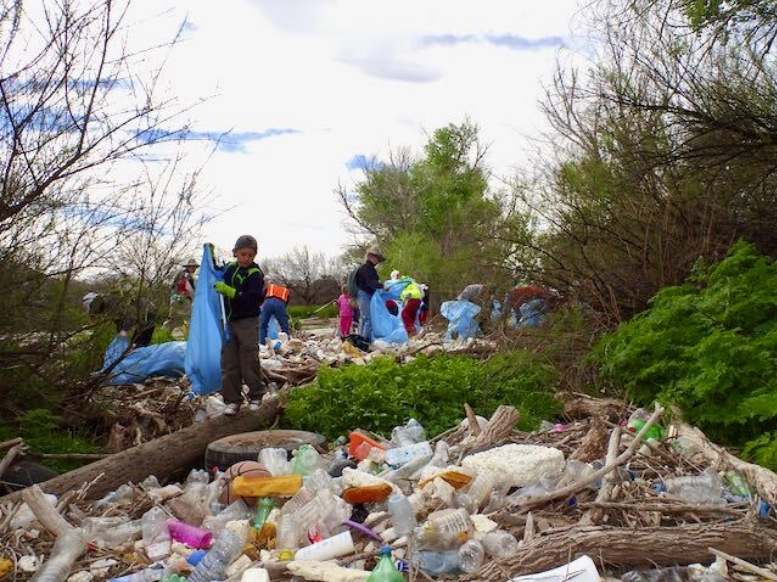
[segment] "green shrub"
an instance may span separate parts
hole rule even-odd
[[[700,267],[684,286],[665,288],[653,297],[648,310],[637,316],[601,341],[594,354],[604,377],[624,388],[629,396],[645,404],[657,399],[665,403],[679,405],[688,421],[698,425],[714,439],[737,446],[750,443],[745,449],[751,457],[777,468],[777,447],[773,437],[777,430],[777,287],[777,263],[757,254],[753,245],[738,242],[731,250],[727,258],[711,268]]]
[[[501,403],[517,406],[522,415],[519,427],[526,430],[536,429],[540,421],[557,413],[558,405],[551,389],[557,379],[555,371],[529,352],[518,351],[507,355],[496,357],[485,363],[469,357],[444,355],[433,358],[421,357],[406,365],[400,365],[388,357],[378,358],[367,366],[350,366],[340,369],[322,368],[315,383],[309,387],[293,391],[285,410],[284,423],[286,427],[319,432],[331,439],[359,427],[389,436],[392,428],[414,417],[423,424],[429,437],[451,428],[463,418],[463,403],[469,403],[480,415],[489,416]]]
[[[288,306],[287,310],[290,318],[296,320],[313,317],[325,319],[339,317],[339,312],[337,306],[333,304],[329,304],[321,310],[321,305],[294,305]],[[320,311],[315,312],[320,309]]]
[[[33,452],[53,454],[84,453],[97,453],[101,448],[85,434],[79,432],[60,428],[63,420],[49,409],[35,408],[24,412],[18,421],[18,425],[10,426],[0,426],[0,440],[5,440],[20,436]],[[40,462],[61,473],[77,468],[85,463],[69,461],[44,460]]]

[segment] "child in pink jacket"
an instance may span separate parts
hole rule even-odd
[[[348,294],[348,290],[347,285],[342,285],[341,294],[337,301],[340,313],[340,331],[341,339],[351,334],[354,311],[352,305],[352,299]]]

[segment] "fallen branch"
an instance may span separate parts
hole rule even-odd
[[[20,437],[18,437],[7,441],[0,442],[0,451],[3,451],[23,442],[23,439]]]
[[[24,455],[27,449],[26,445],[22,442],[12,447],[0,463],[0,479],[3,475],[16,459],[16,458]]]
[[[777,582],[777,575],[771,571],[759,567],[739,558],[713,548],[708,548],[708,551],[717,557],[722,558],[740,567],[741,569],[760,576],[763,578]]]
[[[478,578],[491,582],[504,582],[506,571],[512,576],[539,572],[569,563],[570,557],[588,554],[595,562],[618,567],[643,567],[647,562],[659,566],[680,565],[709,561],[709,547],[721,548],[728,553],[755,560],[769,560],[777,542],[777,532],[757,524],[741,521],[737,522],[693,524],[670,527],[642,527],[638,529],[595,526],[576,526],[551,530],[523,544],[520,552],[506,559],[493,560],[479,572]]]
[[[598,524],[602,519],[604,515],[601,504],[610,501],[614,486],[617,473],[613,471],[604,476],[602,480],[602,484],[596,498],[596,504],[598,505],[586,513],[581,520],[581,525]],[[621,429],[617,425],[612,431],[609,441],[605,461],[605,466],[615,464],[620,445]]]
[[[37,484],[23,490],[21,494],[24,501],[35,515],[38,521],[49,531],[58,537],[72,531],[74,529],[46,499],[43,492]]]

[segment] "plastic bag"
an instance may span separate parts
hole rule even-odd
[[[137,348],[126,356],[122,361],[118,363],[104,383],[108,385],[127,385],[142,382],[147,378],[153,376],[161,376],[178,377],[183,375],[185,369],[184,359],[187,348],[187,342],[167,342],[167,343]]]
[[[222,302],[218,293],[213,289],[213,285],[221,279],[221,273],[215,269],[213,258],[209,245],[205,244],[203,251],[203,256],[193,304],[185,360],[185,370],[192,386],[192,392],[198,395],[221,391],[221,351],[224,340],[224,331],[222,319]]]
[[[457,301],[446,301],[441,305],[440,312],[449,322],[448,329],[446,333],[446,340],[451,340],[455,334],[458,338],[463,339],[480,336],[481,332],[480,328],[475,318],[480,312],[481,308],[477,305],[468,301]]]
[[[542,298],[536,298],[521,304],[520,309],[521,316],[519,322],[521,326],[528,327],[538,327],[544,324],[545,318],[544,314],[547,310],[547,304]]]
[[[401,319],[400,314],[395,316],[391,314],[386,306],[386,301],[390,299],[396,301],[401,293],[400,285],[393,285],[389,291],[376,291],[372,298],[370,308],[372,331],[372,341],[381,339],[393,344],[407,343],[408,336]],[[402,280],[393,282],[398,283]]]
[[[103,370],[107,369],[112,365],[129,349],[130,345],[129,338],[125,335],[117,334],[108,346],[104,355],[104,363]]]

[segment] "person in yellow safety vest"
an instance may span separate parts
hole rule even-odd
[[[420,286],[413,279],[402,292],[400,296],[400,301],[405,303],[401,313],[402,320],[409,338],[417,334],[415,322],[418,312],[421,306],[424,293]]]
[[[268,328],[270,320],[274,316],[278,322],[282,331],[289,335],[289,320],[287,308],[290,292],[287,288],[274,282],[273,277],[268,277],[268,283],[265,290],[264,300],[261,310],[260,344],[264,344],[268,334]]]

